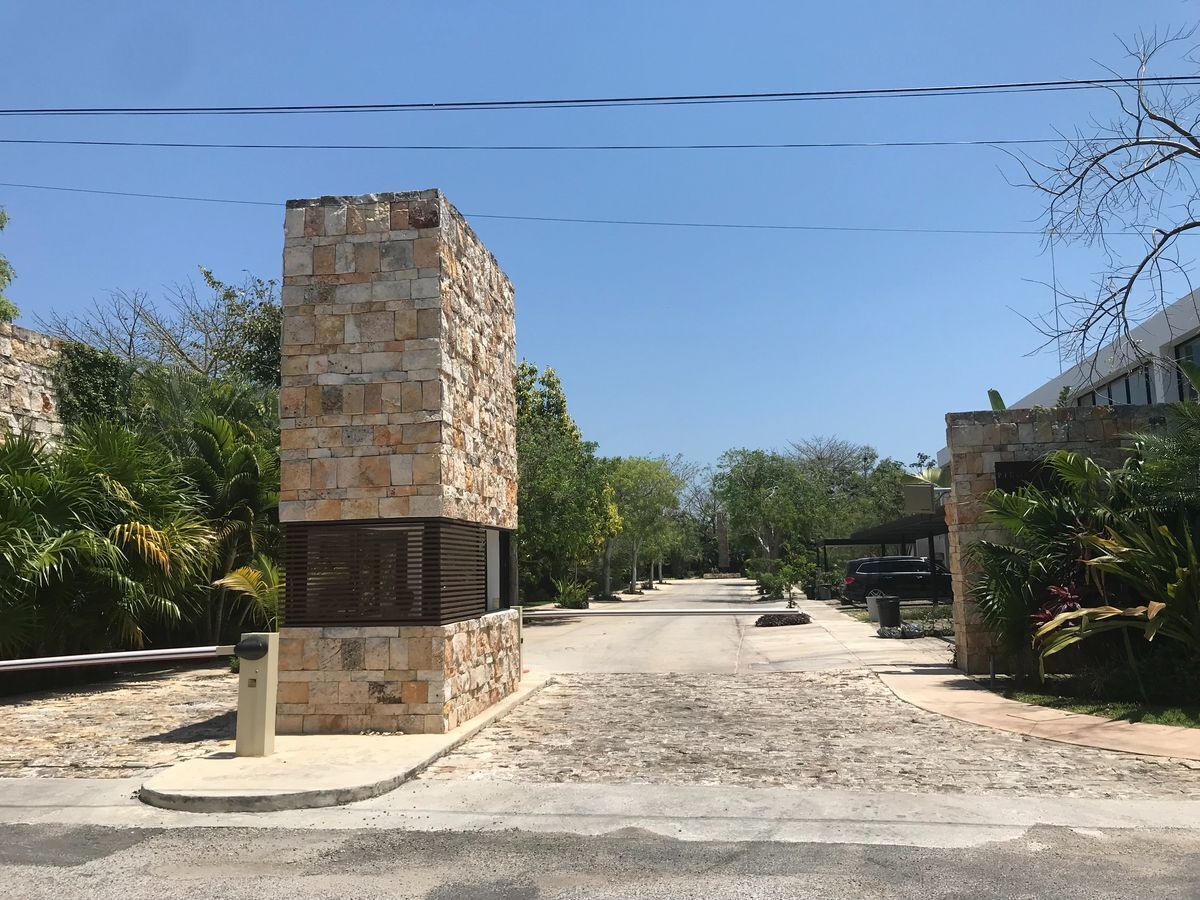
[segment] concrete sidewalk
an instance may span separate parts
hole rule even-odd
[[[235,757],[231,742],[215,753],[181,762],[147,779],[137,793],[140,800],[155,807],[190,812],[258,812],[327,807],[361,801],[391,791],[519,705],[548,683],[548,677],[526,676],[517,691],[474,719],[445,734],[381,735],[291,735],[277,737],[275,754],[267,757]]]
[[[950,667],[901,667],[879,670],[878,676],[899,698],[922,709],[968,722],[1057,742],[1150,756],[1200,761],[1200,729],[1123,721],[1036,706],[1008,699],[984,687]]]
[[[1026,704],[1006,698],[980,685],[947,664],[947,644],[935,639],[879,639],[875,625],[857,621],[819,601],[801,601],[801,606],[833,641],[843,648],[844,657],[872,669],[897,697],[924,710],[975,724],[1057,742],[1149,756],[1200,761],[1200,729],[1121,721]]]

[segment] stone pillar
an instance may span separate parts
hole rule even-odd
[[[1009,490],[1035,474],[1034,468],[1051,450],[1064,449],[1080,452],[1107,466],[1118,466],[1127,456],[1124,436],[1158,427],[1164,420],[1162,407],[1150,406],[1081,407],[952,413],[945,416],[953,490],[946,504],[949,558],[954,597],[953,615],[957,666],[969,674],[987,673],[995,649],[993,639],[981,620],[972,593],[977,571],[966,557],[966,548],[980,540],[1011,541],[1011,534],[984,520],[981,502],[984,495],[999,485]],[[996,659],[997,671],[1006,671],[1007,659]]]
[[[513,690],[520,679],[516,612],[504,609],[506,597],[487,597],[488,528],[499,532],[506,552],[516,525],[515,344],[512,285],[461,215],[438,190],[289,201],[285,216],[280,517],[285,529],[286,602],[280,641],[279,732],[447,731]]]

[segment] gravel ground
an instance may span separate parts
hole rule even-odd
[[[0,777],[27,777],[31,776],[111,778],[126,777],[140,770],[170,765],[182,759],[210,752],[218,742],[234,738],[237,677],[224,666],[134,675],[74,689],[0,698]]]
[[[998,793],[1015,796],[1061,796],[1103,798],[1200,798],[1200,769],[1183,762],[1063,745],[981,727],[926,712],[897,699],[873,673],[859,670],[763,674],[751,676],[701,675],[557,675],[553,684],[427,770],[423,779],[501,779],[510,781],[820,787],[922,793]]]

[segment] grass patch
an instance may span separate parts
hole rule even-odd
[[[999,691],[1004,697],[1026,703],[1076,713],[1092,715],[1108,719],[1195,728],[1200,728],[1200,706],[1174,706],[1148,705],[1130,701],[1116,701],[1092,700],[1042,691],[1018,689],[1010,687]]]

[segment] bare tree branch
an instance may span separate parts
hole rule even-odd
[[[1110,90],[1120,114],[1106,125],[1095,121],[1087,133],[1077,131],[1054,161],[1042,162],[1013,152],[1008,155],[1021,166],[1027,185],[1046,197],[1046,245],[1078,243],[1099,248],[1108,260],[1108,270],[1099,275],[1091,291],[1068,290],[1055,283],[1056,314],[1042,316],[1035,323],[1049,343],[1057,344],[1078,363],[1097,363],[1097,351],[1111,344],[1128,354],[1143,356],[1148,352],[1133,340],[1132,331],[1148,314],[1165,308],[1191,285],[1177,239],[1200,228],[1200,134],[1196,129],[1200,93],[1169,86],[1153,90],[1147,85],[1148,71],[1155,57],[1169,47],[1191,40],[1194,30],[1184,29],[1140,36],[1125,48],[1134,61],[1136,74]],[[1130,255],[1128,238],[1140,238],[1140,248]]]

